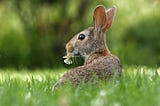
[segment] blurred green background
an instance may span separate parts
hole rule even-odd
[[[128,65],[146,65],[151,66],[160,65],[160,0],[78,0],[80,1],[74,0],[0,0],[0,68],[9,67],[19,68],[23,67],[32,68],[54,68],[67,66],[63,62],[62,56],[65,55],[65,45],[70,38],[78,32],[88,27],[93,25],[93,12],[95,7],[99,4],[101,4],[108,8],[114,4],[117,8],[117,13],[113,25],[110,30],[106,32],[108,45],[111,52],[119,57],[122,63]]]

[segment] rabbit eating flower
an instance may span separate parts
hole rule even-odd
[[[82,80],[86,83],[93,80],[93,73],[100,79],[105,79],[109,78],[117,73],[118,73],[118,76],[121,76],[122,72],[122,70],[119,59],[116,56],[112,55],[107,46],[106,40],[105,33],[111,26],[115,15],[116,7],[112,7],[108,9],[105,9],[105,7],[101,5],[99,5],[94,9],[93,20],[94,24],[93,27],[90,27],[80,32],[73,37],[66,45],[66,49],[67,55],[63,57],[65,58],[64,62],[67,64],[72,64],[71,58],[73,58],[77,55],[80,54],[85,60],[84,65],[72,69],[66,72],[58,81],[53,87],[53,89],[54,89],[64,84],[69,81],[70,82],[74,85],[79,85]]]

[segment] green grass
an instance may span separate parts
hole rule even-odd
[[[15,70],[0,70],[0,106],[144,106],[160,106],[160,68],[135,67],[124,67],[123,72],[123,76],[117,81],[103,83],[101,86],[94,85],[90,85],[86,86],[82,85],[75,88],[69,85],[64,86],[53,92],[51,92],[51,88],[61,74],[67,70],[63,69],[59,71],[43,70],[37,70],[33,72],[29,72],[26,70],[17,71]]]

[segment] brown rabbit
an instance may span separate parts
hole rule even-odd
[[[95,8],[93,18],[94,22],[94,26],[92,27],[90,27],[75,35],[66,45],[67,56],[65,56],[66,60],[64,62],[68,63],[66,64],[70,64],[73,62],[69,59],[76,56],[79,54],[86,59],[83,66],[80,66],[70,70],[71,71],[66,72],[53,87],[53,89],[69,81],[74,85],[77,85],[82,81],[86,82],[94,80],[93,77],[93,73],[100,79],[110,78],[111,77],[116,73],[118,73],[119,76],[121,76],[122,70],[119,59],[115,56],[111,54],[106,44],[105,31],[109,29],[110,28],[113,21],[116,9],[115,7],[112,7],[106,10],[104,6],[100,5]]]

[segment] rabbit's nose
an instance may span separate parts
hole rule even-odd
[[[68,43],[66,46],[67,53],[68,52],[72,52],[74,49],[72,44]]]

